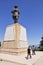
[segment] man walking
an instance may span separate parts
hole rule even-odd
[[[28,46],[27,53],[27,60],[30,55],[30,59],[31,57],[31,50],[30,46]]]
[[[32,49],[32,55],[35,55],[35,48],[33,44]]]

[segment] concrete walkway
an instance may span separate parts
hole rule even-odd
[[[22,56],[23,55],[19,56],[12,55],[4,54],[0,53],[0,65],[43,65],[43,52],[36,52],[36,55],[33,56],[32,54],[32,59],[29,58],[27,61],[26,57],[25,59],[26,55]]]

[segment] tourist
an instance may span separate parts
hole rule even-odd
[[[32,55],[35,55],[35,48],[33,44],[32,47]]]
[[[27,53],[27,60],[30,55],[30,59],[31,57],[31,50],[30,46],[28,46]]]

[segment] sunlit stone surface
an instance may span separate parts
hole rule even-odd
[[[26,53],[28,45],[27,35],[26,32],[26,28],[17,23],[15,24],[14,24],[7,26],[5,33],[4,38],[2,45],[1,52],[13,54],[22,54]]]

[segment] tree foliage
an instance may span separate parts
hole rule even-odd
[[[1,47],[1,43],[0,41],[0,45]]]
[[[43,51],[43,38],[42,36],[39,47],[38,48],[39,51]]]

